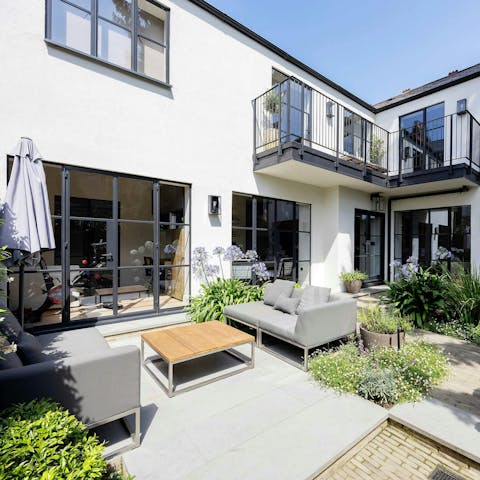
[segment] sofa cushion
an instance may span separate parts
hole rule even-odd
[[[24,365],[28,365],[38,363],[46,360],[46,356],[42,351],[42,346],[37,338],[31,334],[27,332],[21,332],[17,338],[17,352]]]
[[[304,292],[304,288],[294,288],[291,295],[291,299],[292,298],[302,299],[301,298]]]
[[[15,352],[12,352],[8,353],[0,353],[1,358],[0,359],[0,370],[5,370],[13,368],[17,368],[23,366],[23,364],[19,356]]]
[[[306,286],[300,300],[300,302],[297,308],[296,313],[300,315],[305,309],[309,307],[329,302],[330,293],[331,289],[326,287]]]
[[[263,301],[259,301],[255,302],[251,302],[242,304],[232,305],[228,306],[224,308],[224,315],[230,318],[239,320],[239,321],[258,328],[259,323],[259,319],[268,314],[273,310],[272,307],[265,305]]]
[[[271,308],[269,314],[261,318],[259,323],[260,329],[267,333],[279,336],[288,340],[294,340],[295,327],[298,319],[297,315],[290,315]]]
[[[60,359],[99,351],[110,348],[108,344],[104,338],[95,327],[86,328],[62,332],[39,335],[38,339],[42,346],[43,353],[47,355],[49,359]]]
[[[274,306],[275,303],[280,294],[283,293],[287,296],[290,297],[294,288],[295,284],[294,282],[286,280],[277,279],[265,292],[264,301],[266,305]]]
[[[280,294],[275,303],[274,308],[275,309],[288,314],[294,314],[297,307],[300,301],[300,298],[287,297],[284,293]]]
[[[6,311],[1,314],[0,318],[5,318],[0,324],[0,331],[7,339],[9,343],[17,343],[17,338],[19,334],[20,334],[22,330],[20,325],[18,321],[14,315],[10,311]]]

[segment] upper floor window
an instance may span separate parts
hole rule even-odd
[[[108,63],[169,84],[168,54],[169,9],[153,0],[47,0],[47,39],[61,45],[97,58]]]

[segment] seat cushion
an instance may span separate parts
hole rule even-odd
[[[330,293],[331,289],[326,287],[306,286],[300,300],[300,302],[296,311],[298,315],[302,314],[306,308],[329,302]]]
[[[47,358],[43,351],[42,346],[38,339],[38,338],[27,332],[20,332],[17,338],[17,353],[21,360],[24,365],[28,365],[37,363],[45,361]]]
[[[288,297],[290,297],[294,288],[295,284],[294,282],[286,280],[277,279],[265,292],[264,301],[266,305],[274,306],[276,301],[280,294],[284,293]]]
[[[20,334],[22,330],[20,325],[16,317],[8,310],[1,314],[4,319],[0,324],[0,331],[7,339],[9,343],[17,343],[17,338],[19,334]]]
[[[278,310],[284,313],[290,314],[294,314],[297,307],[300,301],[300,298],[296,298],[288,297],[282,293],[277,299],[274,306],[274,309]]]
[[[42,351],[51,359],[56,359],[72,357],[78,355],[101,351],[103,349],[109,349],[110,347],[104,338],[96,328],[91,327],[82,329],[39,335],[38,339],[42,346]]]
[[[239,321],[255,327],[259,327],[259,320],[266,315],[273,311],[272,307],[265,305],[263,301],[258,301],[256,302],[252,302],[241,304],[228,306],[224,308],[224,315],[230,318],[239,320]]]
[[[288,340],[293,340],[294,338],[295,327],[298,318],[297,315],[286,314],[277,310],[271,309],[268,315],[261,318],[259,324],[260,329],[268,334],[268,333],[272,333],[273,335],[277,335]]]

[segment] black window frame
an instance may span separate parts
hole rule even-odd
[[[144,0],[147,2],[161,9],[165,12],[165,44],[146,37],[140,33],[138,26],[139,12],[138,0],[132,0],[132,23],[130,28],[123,26],[103,17],[98,14],[98,4],[99,0],[91,0],[90,10],[87,10],[74,2],[69,0],[58,0],[63,3],[86,13],[90,14],[90,54],[68,46],[52,39],[52,17],[53,11],[52,0],[45,0],[45,42],[50,45],[63,49],[80,56],[94,61],[106,66],[169,88],[171,87],[170,80],[170,8],[155,0]],[[130,32],[131,36],[131,67],[127,68],[108,61],[102,58],[98,54],[98,29],[99,19],[117,27]],[[139,39],[145,39],[160,46],[165,49],[165,80],[163,80],[150,76],[138,71],[138,62],[137,47]]]
[[[363,160],[367,159],[367,154],[370,150],[372,141],[373,129],[374,124],[360,115],[345,107],[343,109],[343,154],[351,156],[351,157]],[[347,151],[345,148],[345,142],[347,129],[345,123],[347,118],[346,114],[351,114],[351,122],[348,129],[350,132],[352,139],[352,152]],[[361,120],[361,136],[355,135],[355,130],[354,125],[355,117]],[[359,138],[361,143],[361,156],[359,157],[355,155],[355,138]]]

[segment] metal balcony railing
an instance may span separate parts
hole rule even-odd
[[[290,77],[261,95],[254,100],[255,132],[255,154],[258,156],[267,151],[283,147],[287,144],[297,144],[301,147],[309,147],[332,156],[337,162],[341,159],[361,165],[366,169],[374,170],[386,176],[401,176],[442,167],[466,164],[470,169],[480,173],[480,123],[468,112],[450,115],[395,132],[390,132],[351,111],[343,105],[305,84],[294,77]]]

